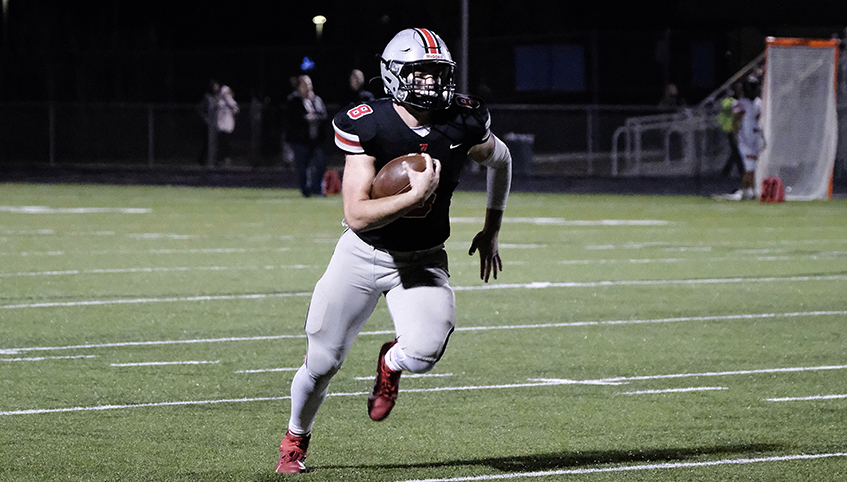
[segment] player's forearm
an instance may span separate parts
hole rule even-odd
[[[483,232],[492,234],[499,233],[501,226],[504,212],[503,210],[488,208],[486,211],[485,220],[483,230]]]
[[[378,199],[361,199],[345,203],[345,221],[350,228],[357,232],[364,232],[382,227],[400,218],[422,204],[417,193],[407,192]]]

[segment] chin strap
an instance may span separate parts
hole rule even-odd
[[[510,190],[512,169],[512,161],[510,152],[507,146],[498,138],[492,134],[495,142],[494,149],[490,157],[479,164],[487,167],[487,191],[488,197],[487,208],[504,211]]]

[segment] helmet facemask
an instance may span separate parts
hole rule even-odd
[[[382,59],[385,68],[398,83],[390,92],[397,101],[421,110],[432,111],[448,107],[455,93],[454,72],[454,62],[447,60],[424,60],[408,62]]]

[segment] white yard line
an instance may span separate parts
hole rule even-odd
[[[96,358],[96,355],[78,355],[74,356],[60,356],[38,357],[12,358],[4,358],[0,359],[0,362],[29,362],[38,361],[53,360],[76,359],[85,359]]]
[[[166,272],[252,270],[299,269],[308,269],[319,268],[324,266],[293,264],[295,265],[239,266],[164,267],[111,268],[95,269],[79,269],[0,273],[0,278],[17,277],[73,275],[94,274],[153,273]],[[697,258],[641,258],[619,259],[576,259],[555,261],[556,264],[566,265],[643,264],[652,264],[656,263],[665,264],[689,262],[712,262],[729,261],[733,262],[770,261],[788,261],[797,259],[826,260],[843,256],[847,253],[833,252],[826,253],[773,256],[756,256],[746,257],[732,256]],[[500,248],[513,249],[536,249],[548,247],[547,245],[535,244],[500,244]],[[240,252],[245,251],[240,249],[216,250],[217,251]],[[43,255],[56,255],[60,252],[43,253]],[[523,262],[509,262],[508,265],[515,264],[527,264]],[[479,262],[471,261],[463,264],[473,265]]]
[[[0,411],[0,416],[24,415],[75,412],[141,408],[175,406],[202,405],[229,403],[258,402],[263,401],[276,401],[290,399],[290,395],[284,397],[271,397],[249,398],[209,400],[185,401],[163,402],[120,405],[102,405],[83,407],[85,406],[50,409],[35,409],[8,411]]]
[[[779,261],[804,260],[823,260],[830,261],[834,258],[843,257],[845,253],[836,253],[799,254],[775,256],[730,256],[695,258],[641,258],[619,259],[596,259],[562,260],[554,262],[563,265],[622,264],[653,264],[655,263],[664,264],[690,262],[718,262],[729,261],[735,263],[742,262],[746,263],[760,261]]]
[[[806,371],[842,369],[847,369],[847,365],[842,366],[802,367],[731,371],[723,372],[714,372],[633,377],[620,377],[591,380],[547,379],[530,379],[525,383],[502,384],[473,386],[462,386],[410,389],[402,389],[402,393],[423,393],[484,390],[558,386],[574,384],[603,384],[607,381],[613,381],[609,384],[615,384],[624,381],[666,378],[673,378],[764,373],[772,373]],[[235,399],[180,401],[119,405],[105,405],[47,409],[28,409],[22,410],[0,411],[0,416],[26,415],[68,412],[109,410],[116,409],[125,409],[182,405],[201,405],[225,403],[234,403],[283,400],[290,399],[290,396],[276,397],[246,398]],[[332,397],[346,397],[368,395],[370,392],[348,392],[346,393],[331,393],[326,396]]]
[[[654,394],[677,393],[682,393],[700,391],[728,390],[728,387],[689,387],[687,388],[674,388],[670,389],[648,390],[637,391],[621,392],[616,393],[616,395],[633,395]]]
[[[827,400],[839,399],[843,399],[847,398],[847,394],[839,394],[835,395],[824,395],[801,397],[770,398],[764,400],[772,402],[799,401]]]
[[[4,212],[24,214],[80,214],[103,213],[138,214],[147,214],[152,213],[152,209],[146,208],[104,208],[100,207],[60,208],[54,208],[46,206],[0,206],[0,212]]]
[[[677,244],[669,242],[655,242],[632,242],[620,244],[590,245],[583,246],[587,250],[618,250],[631,249],[660,248],[664,247],[674,249],[682,248],[683,247],[690,248],[693,246],[681,246]],[[770,245],[789,246],[797,244],[802,245],[809,245],[838,243],[840,244],[847,243],[847,239],[806,239],[804,240],[758,240],[755,244],[764,245]],[[710,244],[718,246],[738,246],[738,242],[726,241],[724,242],[711,242]],[[704,247],[701,245],[694,245],[694,247]]]
[[[249,374],[256,373],[279,372],[286,372],[295,371],[299,370],[299,367],[295,367],[291,368],[280,368],[260,369],[238,370],[233,373]]]
[[[674,285],[718,284],[739,283],[784,282],[823,281],[838,281],[847,280],[847,275],[825,275],[821,276],[766,277],[752,278],[741,277],[733,278],[698,279],[658,280],[632,280],[610,281],[576,282],[538,282],[522,284],[501,284],[453,287],[454,291],[466,291],[512,289],[532,289],[565,288],[625,286]]]
[[[290,247],[283,247],[279,248],[205,248],[183,249],[156,249],[134,250],[102,250],[86,252],[46,251],[6,252],[0,252],[0,256],[19,256],[23,257],[32,256],[54,256],[77,255],[83,256],[94,255],[116,255],[139,254],[218,254],[241,253],[266,252],[281,252],[290,251]]]
[[[597,281],[585,282],[538,282],[518,284],[500,284],[469,286],[459,286],[453,287],[453,291],[470,291],[516,289],[582,288],[587,287],[640,286],[717,284],[740,283],[798,282],[813,281],[842,281],[847,280],[847,275],[823,275],[819,276],[763,277],[756,278],[749,277],[702,279],[648,280]],[[185,297],[145,298],[109,300],[91,300],[71,302],[53,302],[0,305],[0,309],[15,309],[57,307],[97,306],[119,304],[202,301],[256,299],[288,297],[311,296],[311,292],[301,292],[299,293],[263,293],[240,295],[224,295]]]
[[[598,220],[567,220],[563,218],[539,217],[504,217],[502,222],[508,224],[527,224],[557,226],[663,226],[672,224],[671,222],[663,220],[610,220],[606,219]],[[468,217],[450,217],[451,223],[476,224],[484,224],[484,218]]]
[[[143,273],[177,272],[200,271],[231,271],[248,270],[307,269],[314,268],[315,266],[295,264],[296,265],[280,265],[276,266],[272,265],[262,266],[211,266],[189,267],[151,267],[102,269],[72,270],[5,273],[0,273],[0,278],[9,277],[57,276],[64,275],[108,274]]]
[[[53,307],[100,306],[118,304],[132,304],[176,302],[231,300],[260,299],[311,296],[311,292],[302,292],[298,293],[269,293],[237,295],[218,295],[186,297],[145,298],[107,300],[94,300],[74,302],[55,302],[0,306],[0,309],[34,308]]]
[[[716,262],[729,261],[734,262],[769,261],[788,261],[800,259],[819,260],[829,260],[847,255],[847,252],[826,252],[813,254],[798,254],[775,256],[754,256],[746,257],[732,256],[697,258],[641,258],[619,259],[580,259],[555,261],[556,264],[566,265],[643,264],[665,264],[689,262]],[[293,264],[295,265],[241,266],[211,266],[189,267],[152,267],[56,270],[50,271],[15,272],[0,273],[0,278],[9,277],[49,276],[94,274],[152,273],[165,272],[251,270],[300,269],[312,269],[320,266]],[[500,248],[513,249],[538,249],[548,247],[542,244],[500,244]],[[227,249],[225,250],[204,250],[208,252],[243,252],[243,249]],[[54,255],[65,254],[61,252],[46,252],[42,255]],[[509,264],[526,264],[522,262],[510,262]],[[474,261],[465,264],[471,265],[478,262]],[[285,248],[279,250],[289,250]]]
[[[416,378],[433,378],[450,377],[454,375],[451,373],[426,373],[424,374],[403,374],[402,379]],[[369,376],[363,377],[354,377],[354,380],[360,380],[358,381],[366,380],[370,381],[374,379],[373,375]]]
[[[457,327],[455,331],[482,331],[573,327],[642,324],[686,322],[744,320],[821,316],[842,316],[847,315],[847,311],[812,311],[808,312],[772,313],[728,315],[718,315],[695,317],[679,317],[667,318],[569,322],[540,324],[506,325],[463,327]],[[46,351],[145,346],[230,342],[259,341],[286,339],[301,339],[306,337],[302,334],[296,335],[270,335],[266,336],[173,340],[163,340],[70,345],[12,348],[0,348],[0,354],[14,354],[31,351]],[[360,336],[395,334],[390,330],[360,332]]]
[[[598,379],[580,380],[546,378],[544,379],[530,379],[530,381],[541,381],[553,384],[620,384],[635,381],[683,378],[693,378],[723,376],[775,373],[788,373],[795,372],[836,370],[847,369],[847,365],[829,365],[827,366],[799,367],[771,368],[743,370],[712,372],[685,373],[621,377],[615,377]]]
[[[181,365],[193,365],[216,364],[220,363],[220,359],[215,361],[180,361],[158,362],[149,362],[127,363],[113,363],[109,365],[112,367],[131,367],[154,366]]]
[[[724,459],[711,461],[693,462],[674,462],[654,464],[648,464],[626,465],[613,467],[569,469],[501,474],[430,479],[410,479],[401,482],[460,482],[533,478],[561,475],[574,475],[604,473],[627,472],[653,470],[687,468],[710,467],[725,465],[742,465],[758,463],[781,462],[803,460],[812,460],[836,457],[847,457],[847,453],[834,452],[832,453],[785,455],[781,456],[735,459]]]
[[[94,344],[86,344],[45,347],[33,347],[9,349],[0,349],[0,353],[13,354],[21,352],[36,351],[72,350],[83,349],[108,348],[138,346],[155,346],[164,345],[195,344],[243,341],[258,341],[288,339],[300,339],[305,338],[305,335],[275,335],[271,336],[240,337],[220,338],[176,340],[139,341],[137,342],[121,342]]]

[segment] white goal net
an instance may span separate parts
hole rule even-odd
[[[786,200],[804,200],[827,199],[831,197],[831,184],[838,137],[836,98],[836,78],[839,41],[784,38],[767,38],[766,67],[763,85],[762,100],[763,105],[761,122],[766,146],[760,156],[756,169],[756,194],[761,194],[762,181],[769,177],[782,178]]]

